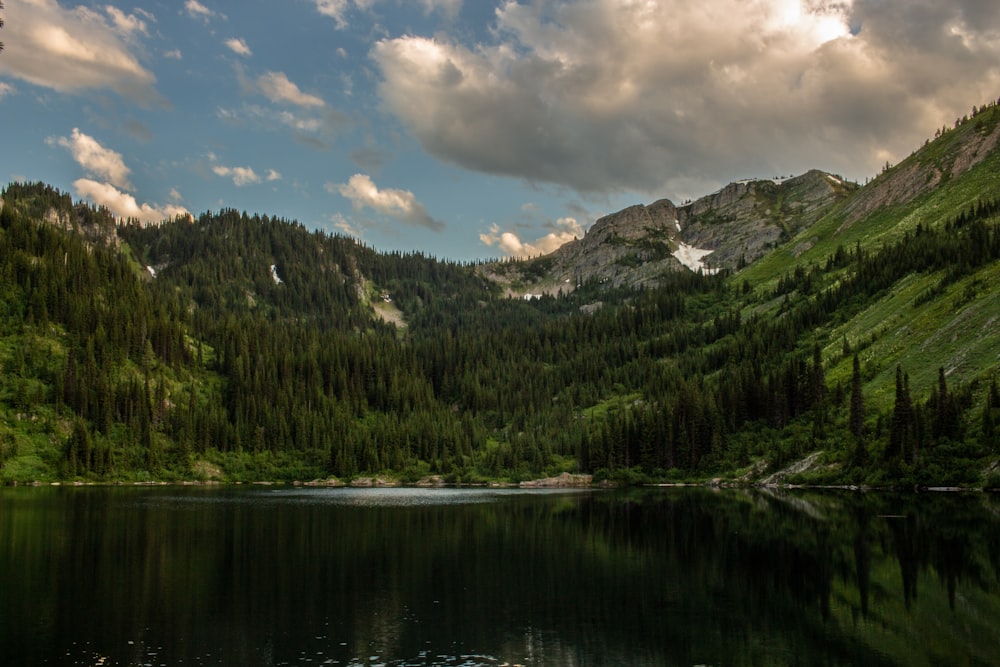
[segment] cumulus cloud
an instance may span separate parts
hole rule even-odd
[[[119,217],[127,219],[136,219],[147,224],[151,224],[173,219],[177,217],[191,217],[190,212],[182,206],[170,204],[161,207],[144,203],[139,205],[132,195],[122,192],[109,183],[103,183],[84,178],[76,180],[73,184],[76,193],[79,197],[88,199],[95,204],[106,207]]]
[[[68,10],[54,0],[24,0],[5,4],[5,18],[11,30],[5,30],[6,48],[0,61],[0,74],[7,74],[37,85],[68,93],[75,93],[90,89],[110,89],[143,105],[166,104],[154,87],[155,77],[140,61],[136,53],[135,39],[147,33],[146,21],[137,14],[127,14],[109,5],[102,13],[81,6]]]
[[[0,81],[0,100],[7,95],[15,93],[15,88],[9,84],[4,82]]]
[[[88,173],[109,181],[115,186],[125,189],[133,189],[128,179],[131,170],[125,164],[121,154],[103,146],[94,138],[81,132],[75,127],[69,137],[49,138],[49,143],[68,149],[76,162]]]
[[[212,170],[217,176],[231,178],[233,182],[238,188],[247,185],[260,183],[261,179],[251,167],[231,167],[219,165],[214,165]]]
[[[258,90],[271,101],[277,103],[285,103],[303,107],[321,107],[326,105],[323,99],[317,96],[305,93],[282,72],[269,71],[257,78],[256,83]]]
[[[659,192],[681,182],[707,187],[734,178],[823,168],[859,177],[875,172],[888,155],[901,156],[976,103],[996,98],[1000,83],[1000,5],[967,0],[947,4],[928,0],[714,0],[710,2],[613,0],[508,0],[497,8],[490,41],[466,44],[445,36],[404,36],[378,41],[370,54],[380,70],[379,94],[383,102],[430,154],[471,170],[567,186],[582,192],[638,191]]]
[[[497,224],[493,224],[488,233],[483,233],[479,235],[480,240],[485,246],[496,247],[508,256],[526,258],[544,255],[552,252],[566,243],[583,236],[584,230],[574,217],[565,217],[557,220],[553,231],[533,241],[528,242],[522,241],[516,233],[511,231],[502,232]]]
[[[423,206],[410,191],[391,189],[380,190],[367,174],[355,174],[344,184],[327,184],[326,189],[331,192],[336,192],[350,200],[356,210],[368,208],[378,213],[410,225],[422,227],[437,231],[444,229],[444,223],[431,217]]]
[[[106,182],[85,178],[76,179],[73,184],[78,197],[88,199],[95,204],[106,207],[118,217],[136,219],[147,224],[156,223],[179,216],[190,217],[189,210],[178,204],[170,204],[163,206],[145,203],[139,204],[133,195],[122,191],[133,188],[128,178],[131,171],[124,162],[121,154],[103,146],[95,139],[74,128],[70,137],[48,138],[47,144],[66,148],[87,174],[102,179]],[[170,195],[176,202],[181,200],[180,194],[173,188]]]
[[[225,41],[225,44],[230,50],[239,55],[248,57],[252,55],[252,51],[248,46],[245,40],[241,38],[231,38]]]
[[[266,175],[266,180],[269,182],[277,181],[282,179],[281,173],[273,169],[268,169]]]

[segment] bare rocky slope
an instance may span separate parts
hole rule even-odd
[[[856,190],[857,186],[825,172],[813,170],[799,176],[782,180],[751,180],[732,183],[714,193],[680,206],[665,198],[648,205],[635,205],[601,218],[594,223],[583,238],[567,243],[549,255],[519,262],[487,265],[483,269],[489,277],[507,286],[511,294],[553,294],[570,291],[583,282],[595,280],[617,286],[640,286],[653,284],[666,272],[682,270],[717,270],[755,261],[777,245],[817,221],[839,202]]]

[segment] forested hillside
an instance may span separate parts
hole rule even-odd
[[[10,184],[4,191],[0,224],[0,479],[7,483],[40,480],[303,480],[381,475],[411,483],[434,473],[454,482],[525,479],[571,471],[624,481],[722,478],[756,482],[811,454],[808,469],[772,480],[847,484],[1000,485],[1000,287],[1000,154],[995,149],[1000,109],[988,104],[865,186],[840,193],[819,219],[783,227],[782,241],[756,262],[712,275],[672,269],[641,288],[615,287],[595,272],[569,293],[528,300],[508,298],[480,266],[461,265],[416,254],[385,253],[275,217],[225,210],[151,226],[117,220],[44,184]]]

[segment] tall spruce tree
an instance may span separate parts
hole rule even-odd
[[[914,413],[909,391],[908,375],[903,372],[901,366],[897,365],[895,387],[895,401],[890,429],[889,444],[885,451],[887,462],[894,465],[914,457]]]
[[[861,467],[866,463],[867,453],[864,438],[864,406],[862,386],[862,379],[858,354],[855,353],[853,359],[852,385],[851,394],[849,428],[855,440],[854,447],[854,462],[856,466]]]

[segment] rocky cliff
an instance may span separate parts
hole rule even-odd
[[[667,271],[690,270],[712,271],[754,261],[777,244],[817,221],[835,204],[858,186],[821,171],[814,170],[797,177],[781,180],[748,180],[730,184],[716,192],[680,207],[665,198],[648,205],[635,205],[601,218],[594,223],[583,238],[567,243],[549,255],[531,260],[487,267],[487,271],[494,279],[508,284],[513,294],[552,294],[573,289],[584,281],[598,280],[615,286],[652,284]]]

